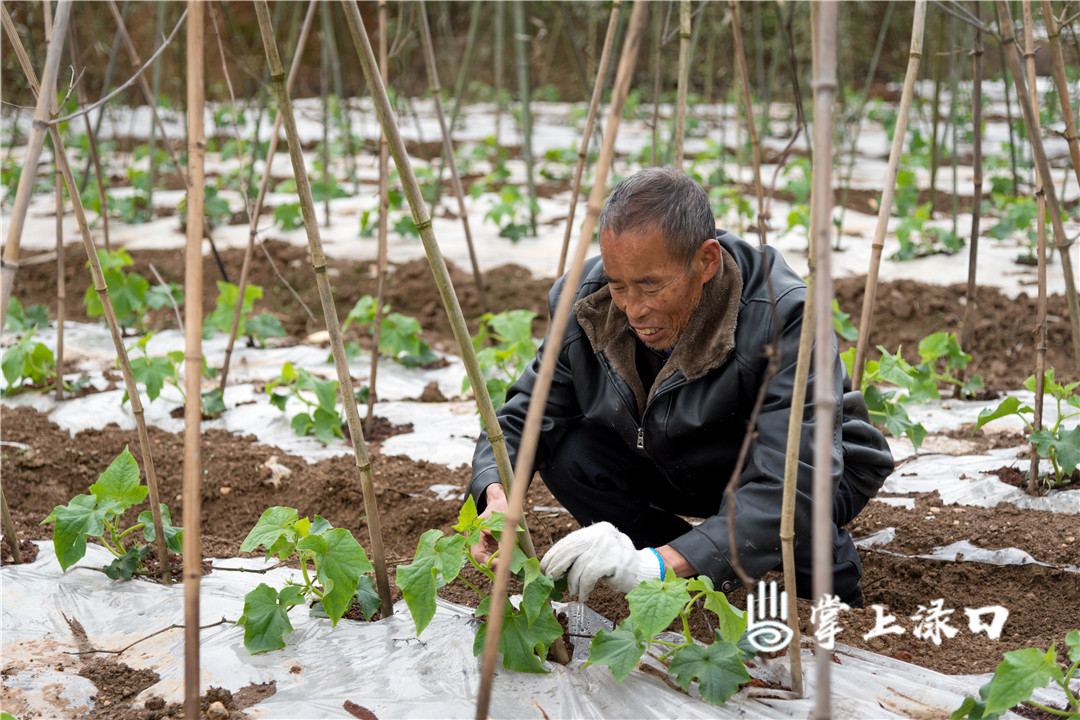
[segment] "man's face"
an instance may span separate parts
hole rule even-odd
[[[632,329],[641,341],[652,349],[665,350],[673,347],[700,301],[703,285],[715,274],[720,258],[720,247],[715,239],[705,239],[688,268],[684,261],[669,256],[660,229],[637,232],[624,232],[616,236],[607,231],[600,238],[601,254],[613,301],[626,315]]]

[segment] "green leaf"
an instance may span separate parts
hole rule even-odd
[[[432,529],[422,534],[412,563],[397,567],[396,581],[410,610],[418,636],[433,618],[436,608],[436,590],[456,578],[464,561],[465,536],[457,535],[444,538],[440,530]]]
[[[637,629],[632,619],[626,618],[613,631],[599,630],[592,640],[588,659],[585,665],[602,664],[609,667],[617,681],[621,682],[637,665],[646,650],[645,638]]]
[[[996,419],[1010,415],[1017,415],[1022,417],[1020,410],[1021,404],[1019,398],[1013,396],[1009,396],[1004,399],[995,409],[986,409],[980,412],[974,429],[976,431],[986,424]]]
[[[300,413],[292,417],[290,425],[296,435],[302,437],[306,436],[315,428],[315,422],[308,413]]]
[[[105,575],[114,580],[120,579],[131,580],[135,572],[139,569],[149,550],[149,546],[143,545],[129,550],[122,556],[113,560],[112,562],[104,567]]]
[[[284,648],[284,635],[292,632],[293,628],[288,618],[288,608],[303,602],[303,598],[300,588],[291,585],[284,588],[279,593],[262,582],[258,587],[245,595],[244,611],[237,624],[244,626],[244,645],[253,654]]]
[[[149,401],[153,402],[160,394],[166,379],[177,377],[177,366],[167,357],[147,357],[136,357],[130,360],[132,375],[136,382],[144,383]]]
[[[1036,648],[1028,648],[1006,652],[1001,663],[996,668],[986,700],[986,712],[1002,712],[1029,698],[1034,690],[1045,686],[1052,680],[1063,682],[1063,674],[1055,659],[1056,654],[1053,644],[1050,649],[1044,652]]]
[[[739,657],[739,650],[733,642],[718,639],[713,644],[704,647],[694,644],[686,645],[675,652],[669,667],[669,671],[684,690],[688,689],[692,680],[697,679],[702,697],[711,704],[718,705],[723,703],[737,692],[741,683],[748,682],[751,678]]]
[[[220,386],[201,393],[201,411],[203,415],[212,416],[218,415],[226,410],[226,408]]]
[[[1080,631],[1076,630],[1072,630],[1066,635],[1065,642],[1069,650],[1068,652],[1068,656],[1071,662],[1080,662]]]
[[[112,506],[98,507],[98,499],[90,495],[77,495],[65,506],[56,506],[53,511],[41,524],[54,522],[53,538],[56,555],[63,572],[85,555],[87,534],[100,537],[104,531],[104,521]]]
[[[746,612],[731,605],[724,593],[714,590],[711,579],[705,575],[688,581],[688,589],[690,593],[704,593],[705,602],[704,607],[717,615],[718,621],[717,631],[723,639],[736,642],[742,637],[747,628]]]
[[[90,486],[89,491],[100,501],[110,501],[116,505],[118,514],[144,500],[148,493],[148,488],[140,484],[140,473],[138,465],[126,446],[123,451],[99,477],[97,482]]]
[[[325,543],[325,550],[314,552],[318,578],[325,586],[331,589],[324,593],[322,601],[324,608],[335,625],[348,608],[355,593],[361,575],[372,572],[373,568],[365,552],[349,530],[341,528],[328,530],[323,536],[314,535],[304,539],[303,543],[313,538],[321,540]]]
[[[536,622],[542,613],[552,611],[548,600],[554,587],[554,580],[540,572],[538,558],[528,558],[524,566],[524,581],[523,598],[521,604],[521,610],[525,612],[527,618],[530,623]]]
[[[334,441],[334,437],[343,439],[344,435],[341,429],[341,419],[336,411],[328,411],[320,407],[315,410],[313,420],[311,426],[311,430],[317,439],[325,445],[328,445]]]
[[[845,340],[850,341],[855,341],[858,337],[858,331],[852,323],[850,319],[850,314],[840,310],[838,299],[833,299],[833,324],[835,333]]]
[[[239,291],[238,285],[218,280],[217,284],[219,293],[214,311],[205,318],[203,325],[203,339],[209,339],[215,331],[227,333],[231,332]],[[262,298],[263,292],[260,286],[248,284],[245,288],[238,333],[243,335],[246,331],[245,318],[251,314],[255,300]]]
[[[651,638],[666,629],[690,601],[686,579],[677,579],[669,581],[655,579],[642,582],[627,594],[626,598],[628,602],[631,616],[642,635],[647,638]]]
[[[1063,477],[1071,474],[1080,462],[1080,425],[1069,430],[1061,430],[1055,441],[1056,456]]]
[[[279,556],[283,562],[292,553],[295,534],[293,527],[298,518],[298,511],[293,508],[276,506],[266,509],[240,546],[240,552],[251,552],[261,546],[267,549],[266,557],[268,561],[272,554],[272,548],[278,547],[279,540],[284,539],[289,541],[288,552]]]
[[[163,530],[166,540],[166,545],[169,551],[176,553],[183,553],[183,529],[172,525],[170,511],[164,503],[160,503],[160,508]],[[153,522],[152,513],[149,509],[139,514],[138,521],[144,524],[143,532],[145,540],[150,544],[156,541],[156,532]]]
[[[514,610],[508,600],[505,606],[502,629],[499,640],[499,651],[503,657],[503,667],[519,672],[544,673],[543,661],[552,642],[562,636],[563,631],[550,606],[548,612],[540,614],[535,622],[530,622],[525,612]],[[483,650],[488,625],[486,621],[479,629],[474,639],[473,653],[478,656]]]
[[[148,307],[155,310],[168,306],[172,306],[174,302],[178,306],[182,305],[184,301],[184,295],[181,286],[176,283],[171,282],[166,285],[154,285],[148,289],[145,298]]]
[[[381,599],[377,591],[374,580],[369,574],[360,576],[354,596],[360,607],[360,611],[364,618],[370,620],[381,607]]]
[[[273,337],[284,337],[286,333],[284,326],[274,315],[268,312],[263,312],[251,318],[248,322],[248,331],[257,338],[263,339]]]

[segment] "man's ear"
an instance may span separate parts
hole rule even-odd
[[[703,284],[712,279],[719,269],[722,262],[722,249],[718,241],[714,238],[710,238],[703,242],[695,254],[693,269],[700,273],[700,279]]]

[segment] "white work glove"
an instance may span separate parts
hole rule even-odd
[[[662,564],[657,553],[651,548],[637,550],[628,536],[620,532],[609,522],[601,522],[573,532],[559,541],[545,554],[540,564],[541,571],[555,578],[567,575],[569,593],[579,596],[581,602],[585,602],[597,582],[602,579],[613,589],[621,593],[628,593],[642,581],[660,578]]]

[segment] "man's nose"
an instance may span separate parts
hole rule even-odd
[[[630,289],[627,294],[627,299],[625,313],[627,317],[633,320],[643,318],[650,310],[643,295],[634,289]]]

